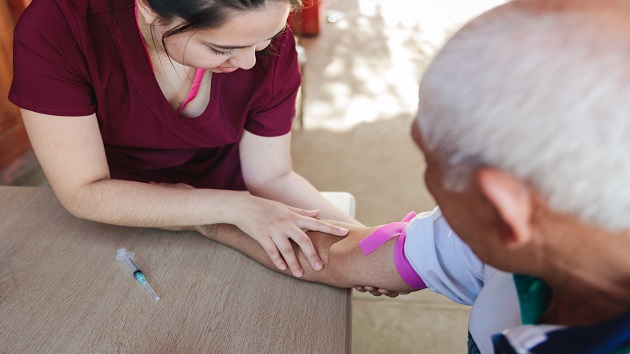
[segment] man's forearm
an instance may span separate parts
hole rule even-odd
[[[414,291],[399,276],[394,263],[393,250],[396,239],[392,239],[367,256],[363,254],[357,243],[377,228],[350,228],[350,234],[345,237],[334,236],[317,232],[308,232],[316,249],[324,264],[324,268],[317,272],[310,267],[304,266],[304,275],[301,279],[309,281],[322,283],[337,287],[346,288],[361,286],[369,286],[403,292]],[[291,276],[289,269],[282,271],[275,266],[258,242],[241,231],[236,226],[225,224],[219,224],[198,227],[198,231],[207,237],[241,252],[265,266],[275,271]],[[295,244],[294,249],[302,265],[308,265],[308,260]]]
[[[201,234],[210,239],[237,250],[263,265],[275,271],[282,273],[286,275],[293,276],[289,269],[281,270],[275,266],[260,244],[254,239],[243,232],[234,225],[227,224],[204,225],[196,228]],[[296,245],[292,243],[295,252],[301,265],[303,265],[304,275],[300,279],[309,281],[326,283],[324,278],[319,275],[325,270],[317,271],[313,270],[309,265],[308,261],[304,255]],[[328,251],[329,247],[324,247],[324,245],[319,245],[314,242],[316,249],[324,264],[324,269],[327,269],[328,259]],[[328,235],[332,238],[335,237],[341,239],[341,237]]]

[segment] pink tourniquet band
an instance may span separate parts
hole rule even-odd
[[[397,222],[384,225],[359,242],[359,246],[365,255],[369,254],[389,240],[394,237],[399,236],[396,242],[394,252],[394,259],[396,267],[402,279],[411,287],[419,290],[427,287],[423,280],[415,271],[404,254],[404,244],[406,237],[406,227],[409,221],[416,216],[416,212],[410,212],[401,222]]]

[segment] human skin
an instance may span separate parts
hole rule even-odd
[[[324,268],[318,272],[304,266],[304,275],[300,278],[303,280],[322,283],[341,288],[351,288],[367,286],[390,290],[386,293],[404,293],[416,290],[407,285],[399,275],[394,262],[394,247],[397,237],[390,240],[368,255],[364,255],[357,243],[379,227],[361,227],[348,224],[343,224],[350,229],[348,236],[341,238],[318,232],[311,231],[307,232],[324,263]],[[269,259],[258,243],[231,225],[220,224],[222,225],[209,225],[195,228],[202,234],[210,239],[236,249],[265,266],[271,269],[287,275],[291,275],[290,271],[277,269]],[[308,262],[302,251],[294,245],[299,262]]]
[[[444,164],[440,157],[428,148],[424,143],[419,125],[415,122],[412,128],[413,136],[426,158],[425,182],[451,227],[482,261],[499,269],[514,273],[531,275],[543,279],[553,290],[550,306],[540,319],[542,323],[569,325],[579,325],[595,323],[612,317],[630,309],[630,259],[626,256],[630,250],[630,236],[628,232],[612,232],[601,227],[585,224],[573,216],[555,212],[535,190],[508,173],[490,168],[481,168],[475,173],[468,186],[460,193],[445,188],[443,184]]]
[[[205,189],[188,190],[169,188],[162,185],[111,179],[98,121],[95,114],[83,117],[64,117],[47,115],[21,109],[22,117],[37,157],[56,195],[67,210],[77,217],[110,224],[146,227],[170,227],[227,223],[235,225],[259,242],[279,269],[290,268],[296,277],[303,273],[302,267],[295,257],[291,242],[297,243],[307,256],[309,265],[315,269],[322,268],[322,263],[304,230],[315,230],[343,236],[347,231],[314,218],[320,217],[360,224],[326,201],[310,183],[292,170],[290,150],[291,133],[276,137],[264,137],[245,132],[239,143],[240,158],[244,181],[251,194],[232,191]],[[288,2],[277,1],[255,11],[239,13],[218,28],[187,32],[167,37],[168,58],[159,41],[146,40],[157,80],[167,100],[175,107],[191,86],[180,80],[198,67],[207,68],[210,72],[203,77],[202,86],[210,82],[211,75],[230,75],[220,68],[248,69],[255,64],[255,51],[268,45],[270,39],[285,26],[290,6]],[[138,20],[144,32],[155,19],[142,1],[138,1]],[[186,108],[193,111],[208,104],[209,89],[200,95]],[[157,35],[179,24],[176,19],[170,23],[159,23],[154,26]],[[217,54],[225,46],[236,46],[240,48],[228,50],[229,55]],[[149,46],[158,42],[158,48]]]

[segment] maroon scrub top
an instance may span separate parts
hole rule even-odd
[[[251,69],[225,74],[212,74],[210,104],[198,118],[181,118],[171,107],[161,91],[150,66],[136,22],[133,0],[34,0],[19,20],[14,34],[14,77],[8,98],[19,107],[36,112],[56,116],[85,116],[96,113],[112,178],[148,182],[186,183],[197,187],[239,190],[245,189],[240,167],[238,143],[244,131],[267,137],[280,136],[289,132],[295,112],[295,100],[301,78],[293,34],[288,29],[272,42],[276,54],[258,53],[256,65]]]

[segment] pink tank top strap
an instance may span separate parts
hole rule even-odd
[[[198,68],[194,77],[192,85],[187,97],[183,103],[178,111],[178,116],[182,112],[189,102],[191,101],[197,96],[201,82],[206,71],[202,68]]]
[[[182,104],[177,113],[179,116],[189,102],[193,100],[198,95],[199,87],[205,73],[205,70],[202,68],[198,68],[195,75],[191,88],[185,100]],[[150,65],[152,70],[154,69],[152,63],[150,56],[147,49],[146,43],[143,36],[138,20],[138,9],[136,4],[134,8],[136,18],[136,22],[137,26],[147,59]]]

